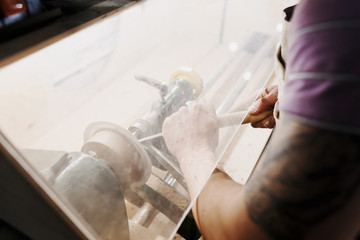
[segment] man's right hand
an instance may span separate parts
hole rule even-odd
[[[270,109],[273,110],[276,102],[277,102],[278,98],[278,87],[277,85],[273,85],[262,90],[256,99],[254,103],[250,106],[249,110],[249,114],[252,115],[256,115]],[[273,115],[271,115],[260,121],[251,123],[252,127],[257,128],[273,128],[275,125],[275,119]]]

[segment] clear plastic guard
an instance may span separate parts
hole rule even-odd
[[[40,178],[41,184],[36,184],[43,192],[56,198],[56,204],[60,204],[73,214],[69,221],[74,218],[81,219],[89,230],[86,238],[103,239],[172,239],[190,211],[192,203],[178,163],[168,152],[162,138],[140,143],[136,140],[160,132],[164,119],[182,106],[188,105],[200,99],[205,99],[214,105],[218,115],[234,111],[246,111],[256,97],[255,91],[273,82],[273,62],[279,34],[275,29],[282,16],[280,3],[261,0],[248,1],[230,0],[192,1],[148,0],[139,2],[121,11],[115,12],[68,36],[12,63],[0,68],[0,129],[3,135],[2,146],[6,142],[19,153],[12,157],[18,162],[27,161],[17,169],[27,172],[31,171],[30,178]],[[216,162],[202,173],[204,185],[216,165],[222,169],[237,182],[245,185],[272,131],[261,129],[254,129],[240,121],[238,125],[221,128]],[[151,86],[133,78],[139,73],[157,81]],[[187,66],[189,71],[183,69],[174,75],[179,66]],[[201,85],[196,76],[201,78]]]

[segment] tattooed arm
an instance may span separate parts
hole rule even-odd
[[[352,239],[356,234],[360,224],[360,136],[356,136],[323,130],[296,122],[284,114],[281,122],[275,131],[263,157],[261,164],[246,186],[244,187],[233,182],[222,173],[218,172],[214,173],[198,199],[195,216],[205,239],[333,239]]]

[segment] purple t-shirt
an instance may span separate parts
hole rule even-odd
[[[289,34],[290,48],[288,54],[287,71],[286,75],[287,81],[280,104],[280,109],[302,122],[324,128],[353,133],[360,134],[360,0],[302,0],[295,10],[291,23]]]

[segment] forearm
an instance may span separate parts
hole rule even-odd
[[[252,222],[248,216],[245,204],[243,186],[235,182],[224,173],[218,170],[216,170],[209,176],[213,169],[216,162],[216,156],[212,149],[201,149],[194,148],[187,151],[179,160],[180,166],[187,184],[191,199],[193,199],[200,193],[198,198],[192,209],[195,220],[204,238],[208,240],[214,239],[219,240],[225,239],[229,240],[233,239],[256,240],[268,239],[264,233],[259,227]]]
[[[234,211],[237,211],[238,206],[231,206],[235,203],[238,204],[241,200],[242,186],[233,182],[227,175],[219,171],[215,171],[212,175],[199,196],[193,208],[193,214],[194,216],[200,231],[206,239],[225,239],[225,234],[230,234],[229,228],[231,228],[234,223],[232,222],[233,216],[231,216]],[[230,211],[230,215],[228,215]]]
[[[216,157],[214,152],[209,150],[203,149],[198,149],[193,151],[188,151],[186,155],[185,155],[179,160],[180,166],[186,182],[191,199],[193,199],[198,195],[205,184],[207,179],[210,175],[213,170],[216,161]]]
[[[243,193],[243,186],[235,182],[224,173],[217,170],[211,176],[193,207],[193,214],[199,228],[205,239],[209,240],[214,239],[263,239],[267,239],[265,235],[259,230],[257,226],[253,224],[247,216],[247,212],[245,208]]]
[[[187,184],[191,199],[193,199],[201,192],[192,209],[195,220],[201,232],[206,239],[232,239],[228,237],[237,231],[237,224],[240,218],[236,217],[236,213],[240,212],[239,205],[243,206],[241,197],[243,186],[234,182],[226,174],[216,169],[209,179],[208,178],[212,171],[216,160],[215,154],[211,151],[199,149],[201,150],[190,151],[180,159],[180,166]]]

